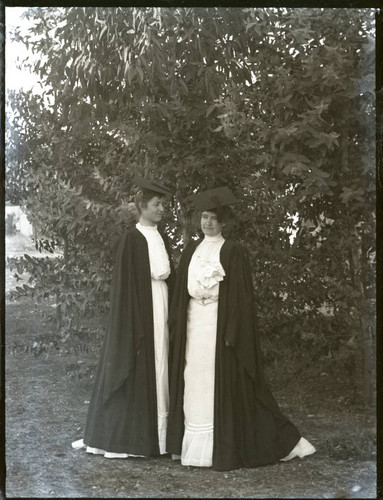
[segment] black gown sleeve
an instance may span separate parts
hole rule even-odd
[[[135,360],[144,336],[144,332],[151,328],[145,316],[151,316],[152,306],[150,268],[146,240],[132,230],[124,234],[117,250],[111,289],[111,304],[108,327],[104,345],[104,352],[105,372],[103,391],[103,398],[105,402],[124,382],[135,365]]]
[[[251,271],[248,257],[244,248],[238,244],[228,244],[228,251],[224,253],[221,259],[226,272],[225,309],[220,311],[225,315],[221,322],[224,328],[225,344],[233,348],[240,363],[252,379],[255,380],[256,376],[263,373],[262,364],[262,357],[260,349],[252,279]]]

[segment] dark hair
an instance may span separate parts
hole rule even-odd
[[[148,189],[142,188],[137,191],[134,200],[138,212],[141,214],[141,207],[146,208],[148,202],[155,197],[157,197],[161,198],[165,197],[165,194],[159,193]]]
[[[208,210],[204,210],[216,214],[218,223],[222,223],[227,222],[228,220],[232,218],[233,215],[231,210],[230,207],[225,205],[226,206],[222,206],[212,209]]]

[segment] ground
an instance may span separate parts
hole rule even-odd
[[[43,323],[40,315],[42,306],[49,310],[49,304],[37,307],[29,298],[7,304],[6,357],[6,494],[8,498],[21,497],[122,498],[126,497],[199,498],[376,498],[376,487],[374,411],[368,411],[355,402],[347,385],[325,373],[319,380],[303,373],[300,382],[286,384],[276,378],[271,378],[272,389],[283,410],[317,449],[317,453],[302,460],[296,458],[290,462],[252,469],[219,472],[204,468],[184,467],[168,458],[111,460],[72,449],[71,442],[82,437],[92,384],[91,376],[98,358],[98,348],[92,336],[64,339],[59,337],[52,322]]]

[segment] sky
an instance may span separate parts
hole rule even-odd
[[[7,7],[5,10],[6,32],[5,53],[5,84],[7,90],[19,90],[22,88],[25,90],[33,89],[38,91],[39,87],[38,82],[38,76],[33,74],[26,70],[17,69],[17,66],[27,55],[29,59],[38,57],[28,52],[24,44],[11,41],[10,34],[11,30],[16,27],[20,27],[22,33],[26,33],[30,24],[30,22],[21,18],[22,13],[26,11],[26,8],[16,7]]]

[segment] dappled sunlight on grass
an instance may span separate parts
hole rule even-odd
[[[62,255],[61,251],[57,249],[53,253],[45,250],[40,251],[36,249],[35,242],[33,237],[20,233],[15,235],[6,237],[6,257],[18,257],[26,254],[39,257],[52,256]]]
[[[32,257],[42,258],[49,257],[55,258],[62,255],[62,252],[57,250],[53,253],[45,250],[40,251],[36,249],[35,242],[32,237],[21,233],[15,235],[6,237],[6,258],[9,259],[22,257],[26,254]],[[21,274],[17,275],[17,273],[9,269],[9,265],[7,262],[6,269],[6,291],[7,293],[15,289],[16,286],[21,286],[27,283],[30,277],[29,273],[25,272]]]
[[[18,256],[25,254],[25,253],[30,254],[35,254],[35,253],[39,254],[35,247],[35,244],[32,237],[22,234],[18,234],[6,237],[6,253],[7,257],[11,257]]]

